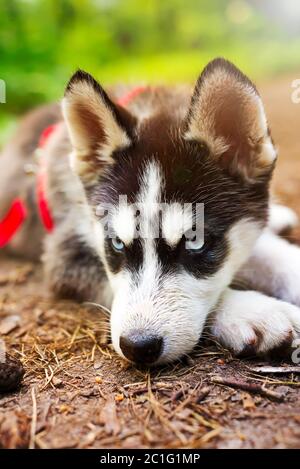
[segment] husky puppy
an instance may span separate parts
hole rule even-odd
[[[253,83],[231,63],[223,59],[217,59],[208,64],[200,76],[193,91],[187,88],[145,88],[124,107],[118,104],[118,93],[107,93],[89,74],[79,71],[73,75],[66,89],[61,112],[58,106],[45,107],[27,117],[0,159],[1,186],[2,190],[0,216],[4,216],[10,200],[21,192],[27,202],[28,214],[26,221],[6,250],[36,258],[42,254],[46,281],[54,294],[83,301],[94,301],[111,308],[111,336],[115,350],[130,361],[151,365],[168,362],[190,353],[199,340],[206,326],[217,339],[237,354],[247,351],[263,353],[292,342],[300,330],[300,249],[277,236],[277,233],[296,222],[293,212],[281,206],[269,206],[269,186],[276,159],[276,154],[261,99]],[[44,149],[43,159],[46,166],[46,195],[55,223],[54,232],[44,237],[37,214],[35,196],[35,176],[28,170],[34,163],[33,153],[42,127],[61,121]],[[189,235],[195,223],[195,216],[186,217],[182,223],[183,204],[204,204],[203,240],[189,243]],[[232,288],[233,283],[244,286],[245,290]],[[165,207],[162,216],[159,208],[162,203]]]

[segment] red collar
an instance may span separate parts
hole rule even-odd
[[[25,202],[20,198],[14,199],[8,212],[0,222],[0,249],[5,247],[13,238],[27,218],[27,211]],[[37,179],[36,192],[38,209],[41,221],[46,231],[51,232],[54,228],[54,222],[47,200],[45,191],[46,173],[41,164],[41,168],[38,174]],[[146,89],[146,87],[141,86],[135,88],[119,99],[118,104],[124,107],[129,104],[129,102]],[[39,142],[38,148],[43,149],[47,144],[51,135],[55,132],[59,124],[55,124],[46,128],[42,133]]]

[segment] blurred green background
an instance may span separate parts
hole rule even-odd
[[[6,104],[0,104],[0,145],[10,132],[18,115],[36,104],[61,98],[66,83],[73,71],[79,67],[91,72],[104,84],[116,82],[165,82],[194,81],[203,67],[211,58],[221,55],[232,60],[254,79],[266,78],[298,68],[300,47],[300,0],[0,0],[0,78],[6,82]]]

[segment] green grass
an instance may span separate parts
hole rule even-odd
[[[272,77],[276,75],[289,72],[296,69],[300,70],[299,49],[300,51],[300,40],[292,44],[283,44],[271,42],[264,43],[263,48],[258,52],[258,48],[261,48],[260,43],[242,47],[220,48],[216,51],[201,52],[195,51],[183,51],[158,54],[151,56],[134,58],[132,57],[110,64],[103,68],[95,68],[93,72],[100,81],[105,84],[120,82],[126,82],[133,83],[137,81],[146,81],[152,83],[159,83],[194,82],[201,71],[209,61],[218,56],[222,56],[232,61],[255,80]]]
[[[254,80],[267,79],[283,73],[288,73],[294,70],[300,71],[299,55],[300,45],[300,40],[289,44],[269,41],[264,43],[263,47],[254,43],[244,46],[221,47],[216,51],[200,52],[196,50],[171,52],[138,57],[129,57],[109,63],[102,67],[95,65],[88,67],[88,71],[92,72],[104,85],[123,82],[132,83],[138,82],[159,83],[194,82],[205,65],[216,56],[224,56],[235,63]],[[20,106],[22,110],[21,101],[25,100],[25,107],[30,106],[30,99],[32,95],[32,104],[60,99],[63,93],[64,87],[70,75],[76,68],[81,66],[80,61],[73,67],[68,70],[58,67],[54,72],[42,73],[32,72],[26,73],[21,71],[13,85],[19,95],[25,95],[20,97]],[[16,109],[11,110],[9,105],[11,81],[7,87],[7,104],[0,104],[0,146],[11,133],[18,113]],[[20,88],[16,85],[20,81]]]

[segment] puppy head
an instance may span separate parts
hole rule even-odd
[[[116,350],[130,360],[147,364],[168,362],[190,352],[199,340],[208,314],[215,306],[221,293],[247,258],[265,223],[268,201],[268,187],[276,155],[270,136],[262,103],[254,85],[232,64],[222,59],[216,59],[207,66],[199,78],[189,104],[184,108],[181,103],[176,112],[159,98],[162,103],[153,114],[141,120],[113,102],[94,79],[86,73],[78,72],[73,76],[67,88],[63,104],[64,113],[73,147],[72,166],[82,181],[94,218],[95,242],[114,292],[111,320],[112,341]],[[191,238],[194,227],[199,221],[203,236]],[[186,204],[193,209],[186,215]],[[197,206],[205,208],[198,213]]]

